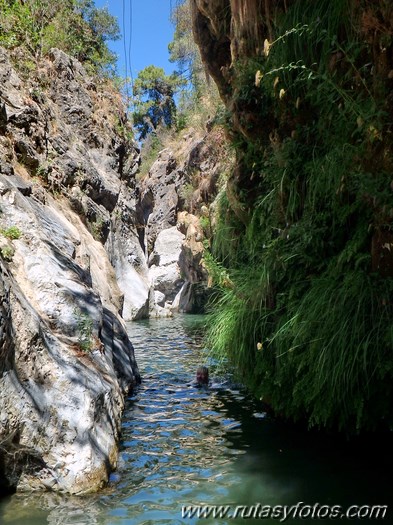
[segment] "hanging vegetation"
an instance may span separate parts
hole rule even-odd
[[[254,20],[250,27],[265,32],[255,40],[253,53],[236,48],[235,60],[228,70],[222,69],[227,84],[226,99],[230,132],[238,160],[238,167],[220,201],[213,251],[205,260],[220,292],[210,320],[209,344],[218,355],[229,359],[256,395],[266,400],[278,414],[296,420],[308,420],[309,424],[354,432],[392,423],[393,383],[393,195],[392,187],[393,149],[393,39],[392,8],[388,2],[299,0],[292,2],[264,2],[259,23]],[[205,61],[209,61],[206,43],[206,36],[199,34],[199,41]],[[245,23],[246,13],[231,13],[237,24]]]

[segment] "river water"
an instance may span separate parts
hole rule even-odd
[[[143,381],[128,401],[123,423],[122,440],[118,471],[112,475],[109,487],[96,496],[70,497],[53,494],[14,495],[0,501],[0,525],[84,525],[181,524],[207,523],[228,524],[249,522],[269,505],[291,506],[301,502],[313,506],[324,516],[327,510],[318,510],[324,505],[341,505],[344,509],[353,505],[387,505],[392,498],[392,453],[389,441],[379,441],[377,446],[369,441],[350,441],[307,431],[271,419],[264,412],[262,407],[228,377],[221,375],[214,363],[210,362],[212,384],[207,388],[197,388],[193,383],[196,368],[208,359],[202,344],[203,318],[198,316],[179,316],[173,319],[134,322],[128,325]],[[239,518],[203,519],[182,517],[182,507],[192,505],[229,506],[228,513],[236,512],[236,506],[251,505],[251,509],[237,510]],[[286,523],[317,523],[307,516],[310,510],[302,510],[304,519],[287,519]],[[384,520],[361,520],[365,523],[393,523],[390,511]],[[261,523],[278,524],[279,519],[258,519]],[[337,521],[348,522],[345,518]]]

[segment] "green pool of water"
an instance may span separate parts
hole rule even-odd
[[[99,494],[82,497],[69,497],[50,493],[27,495],[19,494],[0,500],[0,525],[39,525],[44,524],[69,525],[100,525],[226,523],[257,522],[251,518],[268,505],[292,506],[300,502],[311,505],[341,505],[344,509],[352,505],[389,504],[391,497],[391,478],[392,454],[388,442],[354,441],[350,442],[297,428],[268,418],[260,405],[226,377],[216,373],[209,388],[196,388],[193,382],[197,366],[206,363],[206,355],[202,345],[203,318],[196,316],[180,316],[170,319],[129,323],[128,327],[143,379],[142,383],[128,400],[123,422],[123,429],[118,471],[112,475],[109,487]],[[182,507],[192,505],[229,506],[232,513],[238,506],[249,505],[253,508],[238,511],[239,518],[182,518]],[[286,523],[316,523],[320,520],[304,519],[287,519]],[[391,523],[389,516],[383,520],[361,520],[365,523]],[[279,523],[278,519],[258,519],[259,523]],[[341,523],[350,521],[340,518]]]

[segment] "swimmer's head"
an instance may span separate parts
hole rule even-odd
[[[207,385],[209,381],[209,375],[208,368],[204,366],[201,366],[197,369],[196,374],[196,382],[200,385]]]

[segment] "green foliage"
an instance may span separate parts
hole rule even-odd
[[[117,58],[109,49],[106,44],[107,39],[114,40],[120,37],[117,19],[110,15],[107,8],[95,8],[93,0],[69,0],[59,3],[52,0],[27,0],[23,2],[15,0],[0,0],[0,11],[2,15],[0,23],[0,44],[8,48],[23,47],[36,59],[48,52],[50,48],[57,47],[83,62],[95,72],[110,72],[114,67]]]
[[[176,121],[176,108],[174,97],[176,91],[182,83],[181,79],[174,74],[169,76],[165,74],[164,69],[151,65],[140,71],[134,85],[134,110],[133,117],[134,125],[139,134],[139,139],[142,140],[146,138],[149,133],[155,132],[161,127],[166,127],[170,128]]]
[[[190,182],[188,182],[183,184],[179,190],[179,196],[184,203],[183,207],[186,209],[192,209],[193,207],[193,198],[195,190],[194,185]]]
[[[2,258],[6,261],[10,262],[12,259],[14,255],[15,251],[11,246],[4,246],[0,248],[0,254]]]
[[[244,226],[232,212],[228,199],[227,192],[223,189],[217,197],[216,223],[213,234],[212,250],[215,258],[227,267],[235,266],[239,264],[240,253],[239,250],[242,249],[242,241],[244,233]]]
[[[35,175],[37,177],[46,184],[48,182],[49,174],[51,173],[52,167],[51,163],[49,162],[45,162],[41,164],[40,164],[37,169]]]
[[[205,255],[206,265],[220,293],[211,315],[209,344],[219,356],[228,356],[243,379],[257,395],[269,402],[278,413],[296,420],[307,419],[310,425],[340,429],[349,432],[375,428],[384,421],[390,424],[393,383],[393,275],[387,271],[383,273],[375,260],[383,248],[376,239],[393,231],[393,204],[391,192],[392,141],[390,135],[391,120],[385,98],[373,75],[371,50],[356,33],[349,2],[298,2],[277,20],[275,41],[266,43],[265,56],[236,64],[233,78],[235,105],[243,135],[234,142],[242,169],[248,175],[238,183],[235,203],[233,193],[221,195],[212,255]],[[245,212],[235,214],[237,207]]]
[[[91,351],[93,346],[93,337],[92,339],[93,331],[93,321],[90,316],[86,313],[82,312],[80,309],[76,309],[75,314],[77,318],[78,334],[78,341],[79,345],[83,352],[87,353]]]
[[[90,229],[93,236],[95,240],[100,241],[102,240],[103,230],[105,223],[104,219],[101,217],[97,217],[96,220],[90,223]]]
[[[144,140],[141,152],[141,163],[139,171],[136,177],[140,180],[146,177],[152,165],[157,158],[158,154],[163,148],[162,136],[162,132],[158,134],[152,133]]]
[[[170,61],[176,63],[178,68],[177,73],[185,81],[180,87],[178,98],[178,114],[177,129],[181,130],[187,125],[191,127],[198,126],[205,130],[206,122],[214,118],[218,110],[222,105],[216,86],[207,75],[201,59],[200,53],[193,37],[191,8],[189,0],[179,0],[173,9],[171,15],[171,20],[175,28],[173,40],[169,45]]]
[[[21,232],[19,228],[15,226],[12,226],[6,229],[0,229],[0,233],[5,237],[11,240],[15,240],[19,239],[22,233]]]
[[[175,62],[179,68],[178,72],[188,80],[192,85],[194,91],[197,92],[202,86],[204,76],[204,72],[200,55],[199,50],[194,40],[192,30],[192,22],[191,8],[189,0],[182,0],[173,9],[171,15],[171,20],[175,28],[173,40],[168,47],[171,62]]]
[[[208,235],[211,229],[211,225],[209,217],[203,216],[202,215],[199,219],[200,224],[206,235]]]

